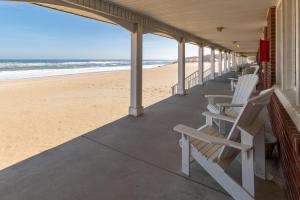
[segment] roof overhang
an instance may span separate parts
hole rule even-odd
[[[120,25],[130,31],[134,31],[134,24],[139,23],[143,25],[145,33],[151,33],[180,40],[184,38],[186,42],[207,46],[229,52],[230,51],[241,52],[242,55],[254,55],[258,48],[259,40],[261,38],[263,30],[266,25],[266,15],[269,7],[276,5],[277,0],[253,0],[249,1],[233,0],[187,0],[183,1],[165,0],[164,1],[158,0],[145,1],[135,0],[113,0],[109,1],[101,0],[17,0],[15,1],[29,2],[38,5],[106,22]],[[223,27],[221,31],[216,28]]]

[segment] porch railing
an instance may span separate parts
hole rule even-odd
[[[187,90],[197,85],[199,81],[199,71],[197,70],[185,78],[185,90]],[[203,72],[203,82],[210,80],[211,71],[212,70],[208,69]],[[178,87],[178,83],[171,87],[172,93],[172,95],[176,95],[177,93]]]

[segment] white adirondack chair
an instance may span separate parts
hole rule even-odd
[[[243,69],[242,75],[250,74],[254,74],[257,75],[259,70],[259,65],[253,65],[255,66],[251,66],[247,68],[244,71]],[[231,91],[234,91],[235,87],[236,88],[238,80],[238,78],[229,78],[230,81]]]
[[[264,139],[264,132],[261,130],[264,124],[264,120],[259,117],[261,111],[269,102],[274,89],[270,89],[262,92],[257,96],[249,100],[244,106],[237,119],[222,115],[208,112],[203,113],[207,119],[206,124],[197,130],[183,125],[178,125],[174,127],[174,130],[182,134],[181,142],[182,154],[182,172],[189,176],[189,172],[190,156],[200,164],[232,197],[238,200],[255,200],[255,185],[254,181],[255,175],[261,178],[265,179],[265,162]],[[236,157],[239,154],[241,154],[242,180],[242,184],[240,184],[224,171]],[[226,121],[235,122],[227,138],[222,134],[219,133],[217,129],[212,126],[212,118]]]
[[[206,98],[208,98],[208,103],[207,108],[210,112],[218,114],[223,114],[232,117],[237,117],[238,113],[240,112],[241,108],[246,102],[250,97],[255,87],[258,82],[258,76],[253,74],[248,74],[239,77],[236,89],[233,95],[234,96],[226,95],[205,95]],[[220,120],[214,120],[215,124],[219,127],[221,132],[225,134],[225,122],[221,122]],[[231,99],[231,103],[215,103],[215,99],[217,99],[218,98],[224,98]]]

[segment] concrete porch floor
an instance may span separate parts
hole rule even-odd
[[[180,172],[181,162],[181,152],[178,143],[180,135],[173,132],[173,127],[180,123],[196,128],[204,124],[204,117],[200,114],[206,110],[207,101],[203,94],[229,94],[229,84],[225,79],[219,78],[215,81],[209,81],[205,85],[192,88],[187,96],[174,96],[146,108],[144,116],[138,119],[127,116],[59,146],[5,169],[0,172],[0,200],[7,200],[84,200],[114,199],[133,200],[140,199],[144,200],[151,199],[189,200],[198,199],[214,200],[219,199],[232,199],[195,161],[191,166],[191,177],[186,177]],[[284,191],[273,183],[256,179],[256,191],[257,199],[285,199]],[[234,176],[239,177],[240,171],[238,161],[233,166],[231,172]]]

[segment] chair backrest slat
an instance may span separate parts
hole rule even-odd
[[[258,82],[258,76],[254,74],[248,74],[246,75],[240,76],[238,79],[237,85],[234,93],[233,98],[231,103],[236,104],[243,104],[247,102],[247,101],[250,97]],[[240,112],[241,108],[234,108],[232,109],[238,113]]]
[[[242,71],[242,75],[251,74],[253,74],[257,75],[259,70],[259,65],[255,65],[253,66],[247,67]]]
[[[257,75],[259,71],[260,68],[259,65],[254,65],[256,66],[251,66],[251,68],[255,68],[255,70],[253,74]]]
[[[233,126],[228,136],[227,135],[227,140],[235,141],[240,142],[240,132],[237,128],[237,126],[242,127],[248,127],[254,125],[257,121],[262,110],[270,101],[270,99],[273,93],[273,89],[269,89],[261,92],[259,95],[248,100],[244,107],[242,109],[238,116],[236,121]],[[220,159],[227,159],[237,155],[239,151],[230,147],[224,146],[223,146],[221,151],[218,157]]]

